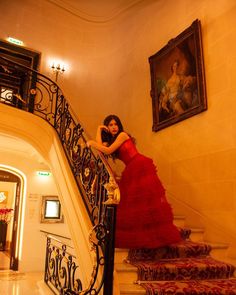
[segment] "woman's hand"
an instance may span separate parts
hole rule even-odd
[[[97,129],[96,138],[97,143],[101,144],[103,143],[102,132],[103,131],[107,132],[108,134],[109,130],[108,127],[104,125],[99,125]]]
[[[130,138],[128,134],[124,132],[121,132],[117,137],[114,142],[110,145],[109,146],[102,144],[104,143],[99,143],[93,140],[90,140],[86,143],[88,147],[92,147],[107,155],[111,154],[119,148],[123,142]]]
[[[86,146],[89,148],[93,146],[95,142],[94,140],[89,140],[86,142]]]
[[[98,125],[98,128],[100,131],[105,130],[103,131],[109,132],[109,131],[108,127],[104,125],[100,125],[99,127]]]

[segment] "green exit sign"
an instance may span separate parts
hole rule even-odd
[[[51,176],[51,172],[47,171],[37,171],[37,175],[40,176]]]
[[[23,41],[10,37],[8,37],[7,40],[11,43],[22,46],[23,45]]]

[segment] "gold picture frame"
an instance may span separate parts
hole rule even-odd
[[[205,80],[202,43],[201,38],[201,25],[199,20],[197,19],[185,30],[175,38],[171,39],[163,48],[149,58],[151,77],[151,90],[153,117],[153,123],[152,130],[156,132],[199,113],[205,111],[207,108],[207,104]]]

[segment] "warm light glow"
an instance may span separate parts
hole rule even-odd
[[[68,65],[63,61],[54,59],[49,59],[49,65],[52,71],[55,76],[55,81],[57,82],[60,75],[61,75],[68,69]]]
[[[54,58],[48,60],[48,65],[51,69],[56,70],[57,70],[57,69],[61,71],[63,70],[63,72],[68,70],[69,66],[68,67],[68,63],[65,62],[65,61],[57,59],[52,59]]]
[[[20,178],[21,182],[21,190],[20,194],[21,196],[19,206],[19,213],[17,222],[19,227],[18,231],[17,232],[16,242],[15,253],[15,258],[17,258],[21,261],[22,253],[23,233],[24,228],[25,212],[26,193],[27,181],[26,177],[23,172],[13,167],[1,164],[0,165],[0,169],[14,174]]]
[[[0,192],[0,203],[4,201],[6,198],[5,193],[4,192]]]
[[[54,72],[59,72],[63,73],[65,70],[65,69],[64,65],[63,65],[59,63],[57,64],[53,63],[51,67]]]
[[[51,176],[51,172],[47,171],[37,171],[37,176],[44,176],[42,177],[48,176],[46,177]]]
[[[59,201],[52,200],[48,200],[46,201],[45,210],[45,218],[58,218],[60,210],[60,205]]]
[[[9,38],[8,36],[7,41],[16,45],[23,46],[24,45],[23,41],[10,37]]]
[[[12,293],[13,291],[12,295],[19,295],[20,293],[20,286],[17,284],[13,284],[13,286]]]

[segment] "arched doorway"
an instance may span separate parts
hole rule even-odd
[[[25,181],[24,179],[24,175],[20,173],[20,172],[13,168],[8,167],[4,167],[0,165],[0,183],[8,182],[13,184],[14,190],[14,196],[12,196],[13,202],[12,201],[14,213],[13,215],[12,226],[8,228],[11,231],[10,236],[11,236],[10,243],[9,251],[10,257],[10,263],[9,268],[13,270],[18,270],[19,256],[20,258],[21,252],[22,231],[23,225],[23,219],[22,212],[24,201],[24,186]]]

